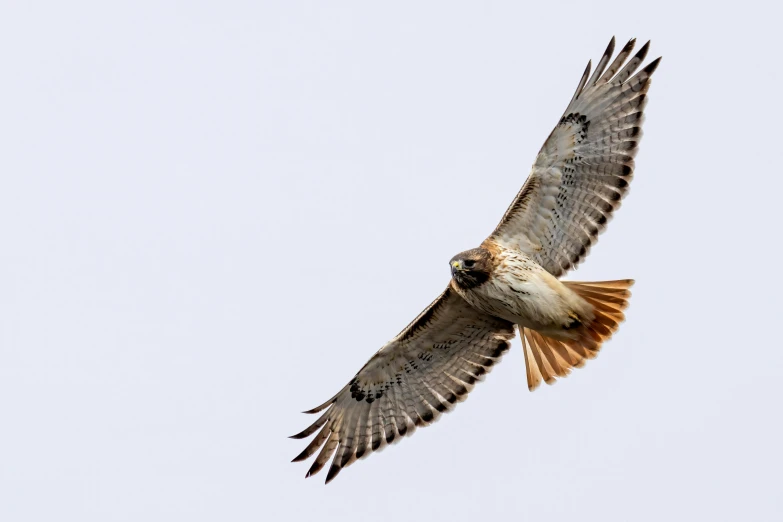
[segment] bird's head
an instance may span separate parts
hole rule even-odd
[[[451,272],[454,280],[459,287],[466,289],[474,288],[488,280],[492,270],[493,265],[491,252],[483,248],[475,248],[456,255],[450,261]]]

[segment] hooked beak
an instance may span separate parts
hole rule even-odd
[[[463,270],[463,264],[461,260],[455,260],[450,263],[451,265],[451,269],[452,275],[456,274],[456,272]]]

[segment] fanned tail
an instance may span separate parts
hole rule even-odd
[[[604,342],[611,338],[625,317],[623,312],[627,307],[631,294],[629,290],[635,281],[625,280],[597,282],[563,282],[568,288],[576,293],[593,307],[594,318],[581,326],[580,338],[576,340],[560,340],[545,336],[528,328],[520,328],[527,370],[528,387],[532,391],[539,386],[542,380],[549,384],[553,384],[557,377],[566,377],[572,369],[582,367],[588,359],[592,359],[596,357]]]

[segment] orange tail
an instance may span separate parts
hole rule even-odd
[[[631,294],[629,289],[633,284],[634,280],[619,280],[599,282],[562,282],[569,288],[593,306],[594,319],[582,326],[583,331],[580,340],[557,340],[527,328],[520,328],[526,362],[528,386],[531,391],[538,387],[542,380],[549,384],[553,384],[556,377],[565,377],[570,373],[572,368],[578,368],[584,365],[587,359],[595,358],[603,343],[611,337],[625,317],[623,312],[627,307]]]

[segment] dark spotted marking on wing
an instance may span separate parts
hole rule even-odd
[[[515,334],[513,324],[481,313],[471,307],[459,296],[448,289],[429,306],[404,330],[374,356],[337,395],[308,413],[323,413],[314,423],[293,438],[303,438],[319,431],[311,443],[293,460],[302,461],[318,453],[306,476],[315,474],[325,467],[330,458],[332,462],[327,475],[327,482],[333,479],[344,467],[413,433],[417,427],[427,426],[465,399],[475,384],[485,376],[509,348],[509,341]]]
[[[492,234],[484,243],[522,251],[557,278],[582,262],[627,193],[634,169],[634,159],[642,133],[643,117],[652,76],[661,60],[657,58],[637,72],[648,52],[649,41],[629,60],[636,41],[631,39],[613,61],[614,43],[613,38],[591,77],[589,63],[570,103],[538,154],[529,177]]]
[[[575,144],[581,143],[586,139],[590,123],[585,115],[581,115],[578,113],[572,113],[562,117],[558,125],[561,126],[571,125],[576,128],[571,130],[574,135],[574,140]],[[573,159],[569,160],[573,162]]]

